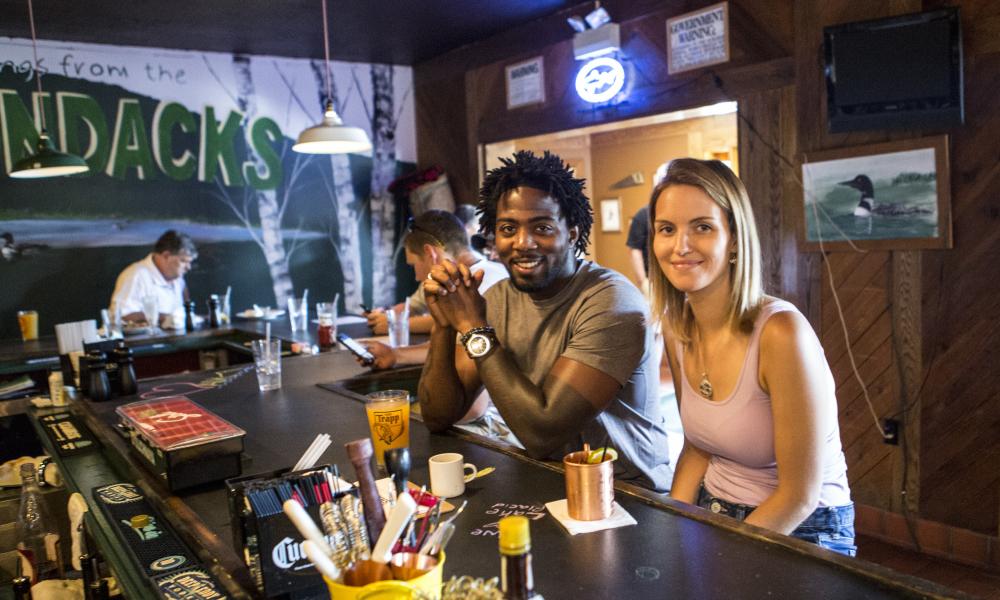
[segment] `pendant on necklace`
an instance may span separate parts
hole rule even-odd
[[[707,377],[707,373],[702,373],[702,377],[699,386],[699,392],[706,398],[711,400],[713,396],[713,388]]]

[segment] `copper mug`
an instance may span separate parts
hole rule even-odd
[[[613,462],[610,458],[595,464],[589,464],[587,460],[590,453],[586,451],[578,451],[567,454],[563,460],[567,498],[567,508],[570,518],[583,521],[590,521],[606,519],[611,515],[614,497],[613,476]]]

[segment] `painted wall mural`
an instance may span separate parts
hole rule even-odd
[[[0,175],[0,231],[4,248],[0,268],[0,339],[18,336],[15,311],[29,308],[39,310],[42,334],[51,333],[54,323],[95,317],[107,304],[119,270],[146,255],[160,233],[173,227],[193,236],[200,255],[186,282],[203,312],[206,297],[233,285],[233,312],[253,304],[283,306],[287,297],[308,290],[317,302],[341,295],[341,310],[358,311],[362,303],[389,304],[410,290],[394,286],[408,281],[397,243],[404,218],[387,188],[390,181],[414,168],[416,149],[411,68],[387,65],[332,62],[333,102],[346,123],[367,129],[375,147],[369,155],[301,155],[290,150],[299,131],[319,121],[326,101],[322,61],[40,41],[37,65],[32,60],[30,40],[0,37],[0,150],[5,174]],[[90,175],[20,181],[6,176],[16,161],[30,153],[36,142],[42,110],[56,148],[84,157],[91,169]],[[43,94],[36,93],[36,76],[42,75]]]

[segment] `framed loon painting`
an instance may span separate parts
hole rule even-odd
[[[875,250],[944,249],[952,247],[948,137],[941,135],[810,153],[806,155],[802,170],[803,196],[800,247],[805,251],[871,249]]]

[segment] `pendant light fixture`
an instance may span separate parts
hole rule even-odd
[[[61,176],[84,173],[90,170],[83,158],[57,151],[47,133],[41,83],[41,74],[36,68],[34,72],[37,85],[41,129],[35,153],[15,163],[9,175],[14,178],[39,178]],[[31,30],[34,64],[38,65],[36,32],[34,22],[32,0],[28,0],[29,20]]]
[[[364,129],[345,125],[335,110],[332,101],[327,8],[326,0],[322,0],[323,27],[324,35],[326,96],[327,100],[323,120],[318,124],[302,131],[292,149],[297,152],[312,154],[336,154],[365,152],[372,148],[369,138]]]

